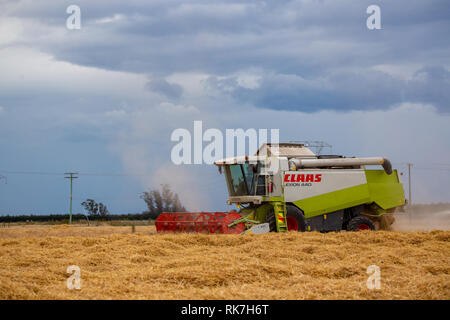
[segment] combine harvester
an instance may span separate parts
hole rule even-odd
[[[361,158],[350,158],[334,155],[316,155],[301,143],[280,143],[278,144],[264,144],[254,156],[226,158],[215,162],[220,172],[224,172],[229,192],[228,204],[237,204],[240,208],[239,212],[163,212],[155,222],[157,232],[188,232],[233,234],[242,233],[255,233],[297,231],[318,231],[322,232],[346,230],[351,231],[385,229],[394,221],[392,214],[396,208],[402,208],[405,204],[404,191],[396,170],[392,170],[392,166],[388,159],[379,157]],[[383,170],[369,170],[365,168],[370,165],[381,165]]]

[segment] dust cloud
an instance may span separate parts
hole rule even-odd
[[[442,204],[424,204],[412,205],[406,208],[405,212],[398,212],[394,214],[395,221],[392,227],[393,230],[404,231],[419,231],[442,230],[450,230],[450,204],[446,203]]]

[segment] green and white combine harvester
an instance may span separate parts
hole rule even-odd
[[[227,204],[237,204],[240,210],[227,212],[163,212],[155,222],[158,232],[242,233],[255,233],[297,231],[317,231],[324,232],[345,230],[352,231],[387,229],[394,221],[393,214],[396,209],[402,210],[405,204],[404,191],[398,175],[397,170],[393,170],[389,160],[381,157],[360,158],[354,157],[350,158],[334,155],[316,155],[302,144],[294,143],[263,144],[254,156],[227,158],[214,162],[225,176],[229,194]],[[380,170],[370,170],[365,167],[374,165],[383,166]]]

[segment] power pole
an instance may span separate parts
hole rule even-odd
[[[412,205],[411,190],[411,166],[414,164],[410,163],[407,163],[408,167],[408,181],[409,201],[408,206]],[[412,214],[412,209],[410,206],[408,209],[409,215],[408,213],[409,219],[409,223],[411,226]]]
[[[414,164],[410,163],[407,163],[408,167],[408,184],[409,198],[409,202],[410,206],[412,204],[411,187],[411,166]]]
[[[70,179],[70,217],[69,224],[72,224],[72,193],[73,185],[72,187],[73,182],[72,181],[77,178],[79,177],[74,176],[78,174],[78,173],[73,172],[69,172],[67,173],[63,173],[67,176],[64,177]]]

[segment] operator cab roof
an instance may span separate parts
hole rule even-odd
[[[276,158],[284,157],[290,159],[290,158],[311,159],[316,159],[316,156],[310,149],[299,143],[265,143],[257,151],[254,156],[243,156],[231,157],[218,160],[214,162],[214,164],[220,166],[228,164],[233,164],[250,162],[263,161],[270,157],[278,157]]]
[[[274,156],[278,157],[297,158],[316,158],[316,156],[310,149],[299,143],[265,143],[258,150],[255,155],[266,155],[269,157]]]

